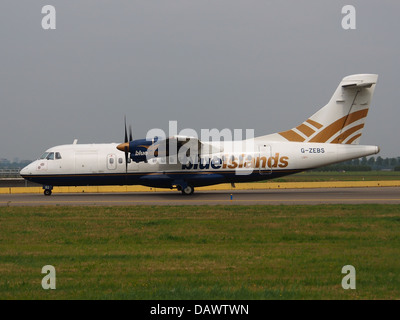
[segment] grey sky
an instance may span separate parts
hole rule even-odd
[[[133,127],[134,138],[143,138],[150,128],[168,129],[168,120],[178,120],[178,129],[193,128],[200,132],[201,128],[254,129],[256,136],[289,129],[297,125],[327,103],[342,77],[356,73],[378,73],[379,78],[361,143],[381,146],[382,157],[400,156],[399,122],[400,116],[399,64],[400,50],[400,1],[297,1],[206,0],[78,1],[40,1],[2,0],[0,6],[0,107],[0,158],[34,159],[46,149],[56,145],[71,143],[75,137],[82,143],[122,142],[123,138],[123,120],[124,114]],[[57,10],[57,30],[42,30],[42,6],[52,4]],[[343,30],[341,8],[347,4],[355,5],[357,30]]]

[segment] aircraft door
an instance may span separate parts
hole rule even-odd
[[[117,167],[117,158],[115,154],[108,154],[107,157],[107,168],[110,170],[115,170]]]
[[[271,146],[269,145],[260,145],[259,148],[259,153],[258,158],[256,162],[256,167],[258,167],[259,173],[262,175],[268,175],[272,173],[271,160],[271,153],[272,155]]]

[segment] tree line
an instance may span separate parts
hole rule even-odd
[[[364,157],[342,162],[337,164],[327,166],[316,169],[313,171],[379,171],[383,170],[392,171],[400,171],[400,157],[390,158],[389,157],[385,158],[379,157]]]

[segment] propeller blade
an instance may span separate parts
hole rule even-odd
[[[124,116],[125,130],[125,137],[124,141],[125,143],[128,142],[127,130],[126,121],[126,116]]]
[[[130,124],[129,127],[129,141],[133,141],[132,128]]]
[[[127,131],[126,118],[126,114],[124,117],[125,136],[124,139],[125,144],[124,146],[125,160],[126,172],[127,174],[128,162],[128,156],[129,148],[127,144],[128,142],[129,144]]]
[[[127,174],[128,160],[128,149],[127,151],[128,147],[125,147],[125,158],[126,172]]]

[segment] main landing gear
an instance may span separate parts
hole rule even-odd
[[[193,194],[194,190],[194,187],[193,187],[189,185],[185,186],[187,187],[181,189],[182,194],[185,195],[189,195]]]
[[[178,184],[180,185],[176,185],[177,190],[182,192],[182,195],[190,195],[194,193],[194,187],[190,185],[185,185],[187,184],[182,185]]]

